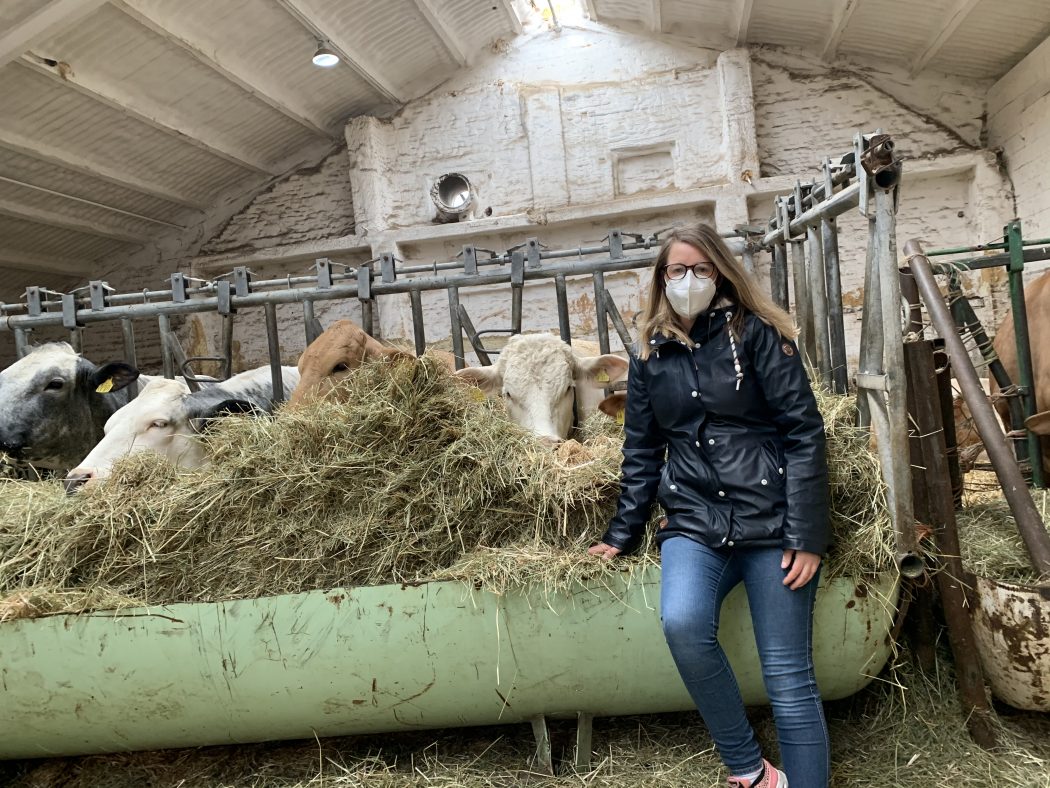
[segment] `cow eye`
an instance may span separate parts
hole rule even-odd
[[[160,429],[165,428],[169,426],[169,421],[162,419],[152,421],[149,428],[156,428]]]
[[[53,391],[62,389],[64,385],[64,380],[60,378],[55,378],[48,382],[45,387],[45,390]]]
[[[332,369],[332,372],[335,373],[348,372],[349,368],[346,363],[340,362],[335,365]]]
[[[502,396],[508,401],[511,401],[511,403],[514,399],[510,392],[505,390],[502,392]]]

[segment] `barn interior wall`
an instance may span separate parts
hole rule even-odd
[[[1050,39],[1047,39],[993,86],[988,95],[989,146],[1000,150],[1013,186],[1016,203],[1016,215],[1022,219],[1024,233],[1031,237],[1050,238]],[[1033,271],[1045,269],[1047,263],[1033,265]]]

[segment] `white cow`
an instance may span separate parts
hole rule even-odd
[[[574,402],[580,404],[584,388],[599,389],[625,378],[629,363],[616,355],[580,356],[558,337],[545,334],[513,336],[501,351],[495,364],[489,367],[473,367],[460,370],[456,375],[479,387],[489,396],[502,396],[512,420],[546,440],[557,443],[568,438],[573,427]],[[581,421],[588,414],[580,406],[578,416]]]
[[[143,451],[154,451],[182,467],[195,468],[207,464],[207,454],[197,435],[209,420],[229,413],[271,412],[272,380],[269,366],[244,372],[225,381],[192,393],[182,380],[156,379],[149,382],[136,399],[113,414],[105,424],[105,436],[66,478],[66,490],[72,492],[86,484],[107,478],[115,462],[123,457]],[[299,381],[299,371],[293,367],[282,367],[285,400],[289,397]]]

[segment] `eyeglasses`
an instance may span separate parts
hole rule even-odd
[[[668,265],[664,267],[663,272],[667,281],[675,281],[683,279],[687,271],[692,271],[695,277],[708,279],[713,278],[716,272],[715,264],[709,262],[701,262],[693,265],[675,264]]]

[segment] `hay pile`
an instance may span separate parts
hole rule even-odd
[[[706,730],[695,713],[595,719],[592,770],[571,773],[573,725],[566,721],[551,721],[553,753],[563,764],[559,777],[544,776],[527,770],[534,744],[528,724],[325,739],[316,741],[94,756],[0,765],[0,783],[17,788],[254,788],[393,788],[403,786],[431,786],[435,788],[508,788],[521,785],[549,788],[717,788],[725,785],[725,775]],[[1045,715],[1004,712],[997,725],[1001,751],[984,751],[971,743],[957,702],[951,665],[942,657],[932,675],[922,675],[906,658],[854,697],[825,705],[832,747],[832,786],[839,788],[900,788],[904,786],[951,786],[959,788],[1050,788],[1050,719]],[[758,736],[768,756],[776,760],[776,739],[768,708],[751,712]]]
[[[1042,577],[1034,570],[1013,516],[999,486],[995,483],[994,489],[966,496],[963,507],[957,515],[963,566],[975,574],[993,579],[1022,584],[1050,582],[1050,577]],[[1050,529],[1050,490],[1031,490],[1036,508],[1040,511],[1045,525]]]
[[[433,359],[364,367],[345,383],[345,404],[322,402],[269,419],[227,418],[207,436],[215,460],[207,470],[181,471],[144,454],[121,463],[108,483],[68,499],[56,483],[0,482],[0,600],[0,618],[103,607],[244,598],[333,587],[458,578],[499,593],[535,581],[552,590],[608,573],[630,571],[655,559],[651,546],[630,559],[603,564],[585,554],[613,512],[618,492],[621,435],[618,426],[598,415],[585,424],[583,444],[570,442],[554,453],[508,420],[498,402],[479,403]],[[890,566],[893,552],[878,466],[867,447],[867,432],[855,429],[853,399],[822,395],[831,459],[836,545],[827,574],[872,572]]]

